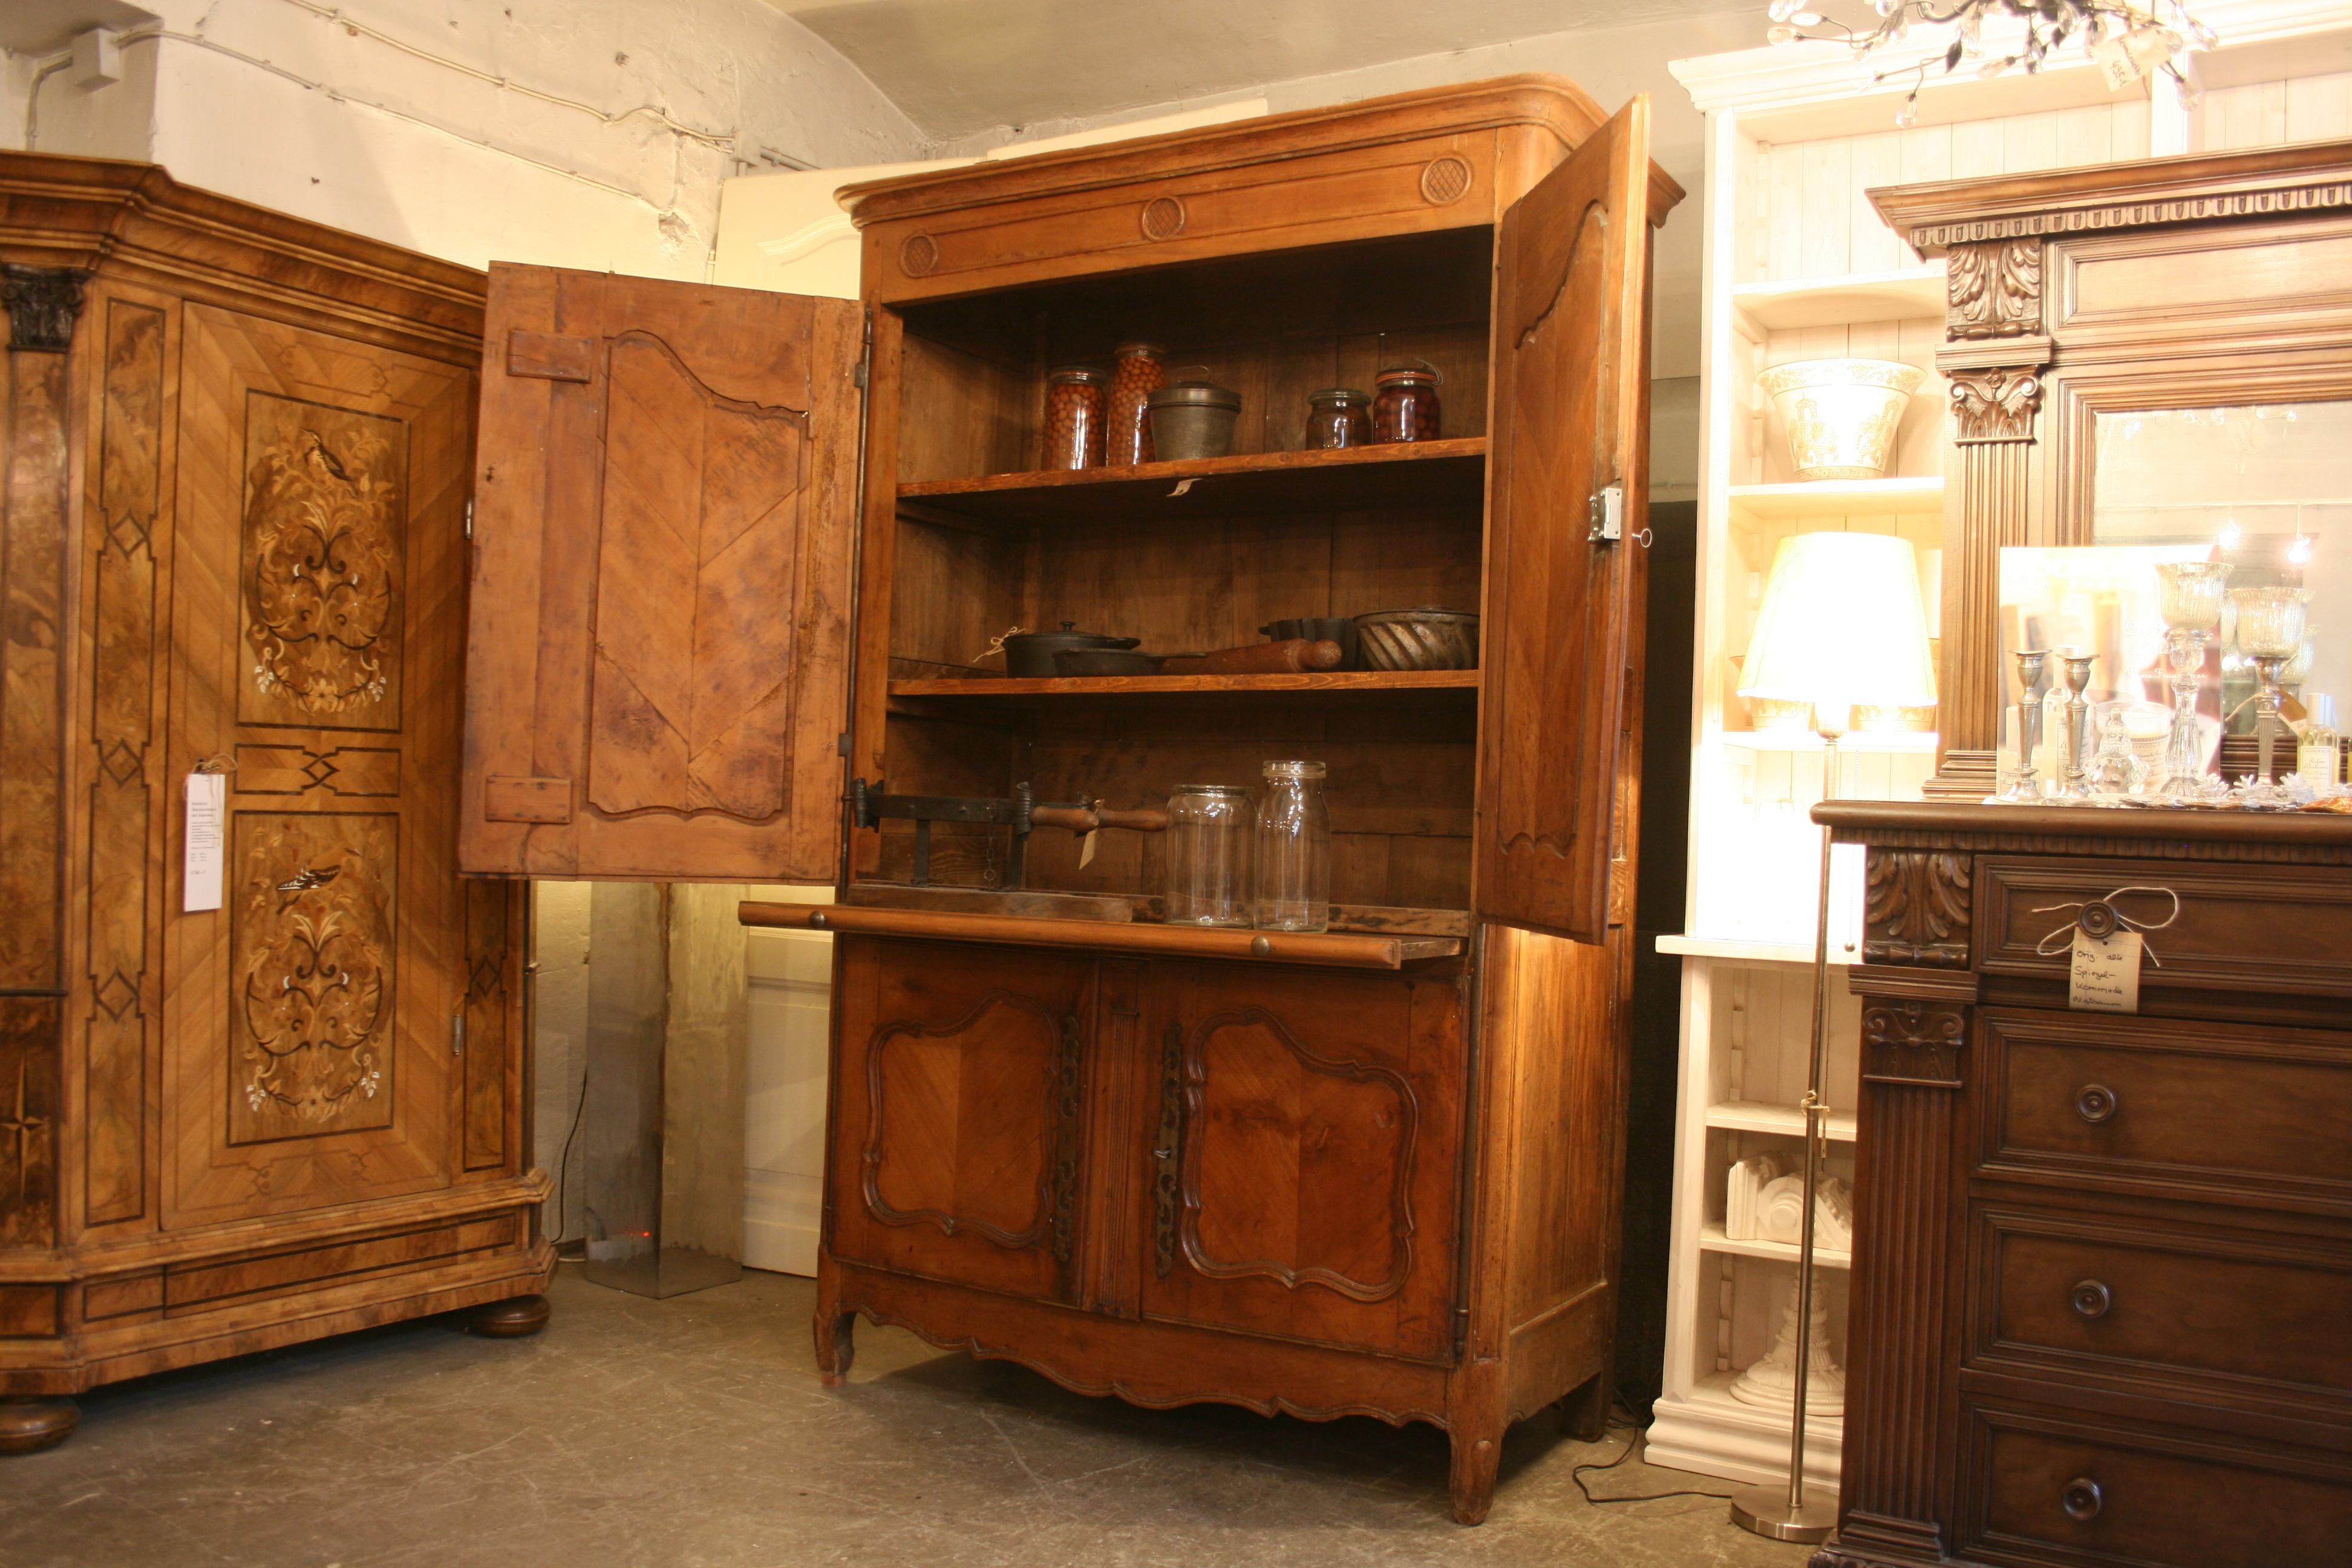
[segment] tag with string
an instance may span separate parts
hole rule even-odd
[[[2032,913],[2077,910],[2075,918],[2048,932],[2036,946],[2037,954],[2046,957],[2069,951],[2069,1009],[2137,1015],[2143,959],[2159,968],[2162,964],[2142,932],[2167,928],[2179,917],[2179,900],[2170,889],[2129,885],[2114,890],[2102,899],[2039,907]],[[2161,921],[2137,921],[2114,908],[2113,900],[2133,893],[2166,896],[2172,909]]]

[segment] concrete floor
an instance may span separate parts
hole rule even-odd
[[[1728,1525],[1723,1502],[1697,1497],[1595,1509],[1578,1497],[1570,1468],[1616,1456],[1622,1439],[1581,1446],[1542,1419],[1514,1429],[1492,1518],[1469,1531],[1445,1517],[1446,1444],[1435,1431],[1354,1419],[1320,1426],[1209,1406],[1158,1413],[1069,1394],[1024,1369],[939,1353],[908,1334],[860,1325],[857,1370],[843,1391],[817,1385],[808,1342],[813,1285],[775,1274],[659,1303],[580,1282],[567,1272],[554,1286],[551,1326],[534,1340],[484,1342],[430,1321],[100,1391],[86,1398],[80,1432],[58,1450],[0,1462],[0,1563],[25,1568],[759,1568],[845,1563],[939,1568],[1393,1564],[1618,1568],[1801,1568],[1806,1550],[1766,1543]],[[1725,1485],[1633,1462],[1587,1479],[1601,1495]]]

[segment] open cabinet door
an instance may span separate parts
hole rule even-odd
[[[856,302],[499,264],[490,269],[476,476],[460,858],[465,872],[537,877],[830,882],[837,876],[855,521],[862,311]]]
[[[1475,874],[1475,912],[1482,919],[1598,942],[1609,923],[1612,816],[1626,730],[1639,690],[1628,637],[1638,617],[1646,453],[1646,279],[1650,209],[1648,100],[1638,96],[1506,213],[1498,238],[1494,331],[1484,682]],[[1622,540],[1598,538],[1604,491],[1619,489]]]

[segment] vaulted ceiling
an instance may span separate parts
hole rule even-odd
[[[1131,108],[1207,98],[1269,83],[1581,28],[1763,11],[1763,0],[768,0],[836,47],[928,133],[940,139],[1048,118],[1084,118]]]

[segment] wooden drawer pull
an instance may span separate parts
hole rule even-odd
[[[2075,1283],[2070,1293],[2070,1302],[2076,1313],[2084,1319],[2095,1320],[2105,1316],[2113,1305],[2113,1295],[2109,1287],[2096,1279],[2085,1279]]]
[[[2104,1500],[2102,1489],[2096,1482],[2084,1478],[2076,1478],[2065,1485],[2060,1499],[2062,1509],[2070,1518],[2079,1521],[2087,1521],[2095,1518],[2101,1510]]]
[[[2103,1085],[2090,1083],[2078,1090],[2074,1102],[2077,1114],[2087,1123],[2097,1124],[2109,1120],[2118,1109],[2118,1100],[2114,1091]]]

